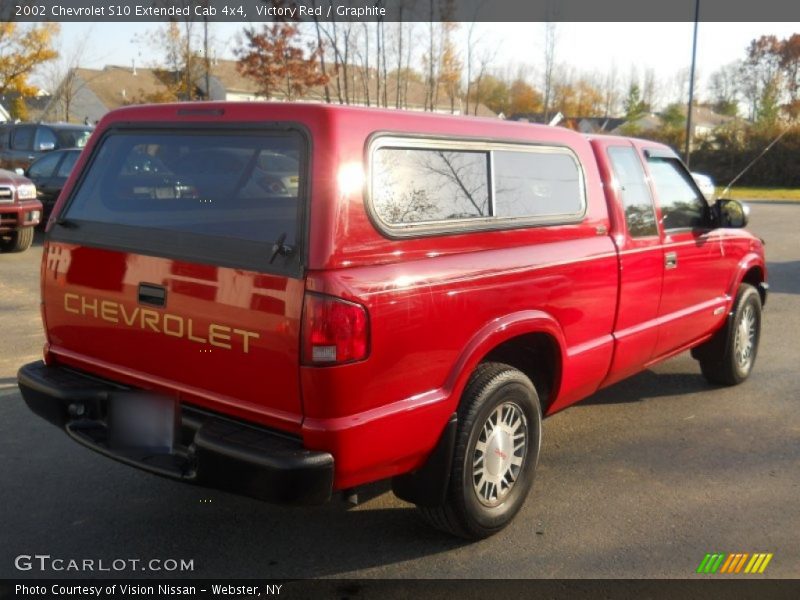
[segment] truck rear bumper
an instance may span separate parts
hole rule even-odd
[[[273,502],[291,504],[319,504],[328,500],[333,492],[334,461],[331,453],[307,450],[298,439],[223,417],[185,405],[179,406],[175,441],[170,451],[158,453],[114,448],[109,442],[108,409],[112,396],[130,391],[66,368],[46,365],[40,360],[22,367],[18,374],[18,383],[26,404],[36,414],[62,429],[75,441],[106,456],[149,472],[181,481],[224,490]]]

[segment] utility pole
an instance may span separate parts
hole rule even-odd
[[[209,45],[208,30],[209,26],[208,17],[204,15],[204,56],[205,78],[205,99],[206,101],[210,100],[210,68]]]
[[[684,157],[686,166],[689,167],[690,163],[691,153],[692,123],[692,113],[694,90],[696,60],[697,40],[700,0],[695,0],[694,30],[693,35],[692,55],[689,84],[689,94],[687,112],[685,150]]]

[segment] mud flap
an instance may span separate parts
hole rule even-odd
[[[399,498],[419,506],[431,508],[441,506],[445,501],[451,470],[457,430],[457,413],[452,413],[436,446],[424,464],[416,471],[392,478],[392,492]]]

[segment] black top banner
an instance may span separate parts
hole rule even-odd
[[[739,22],[800,21],[800,3],[793,0],[456,0],[42,0],[0,0],[0,17],[4,21],[43,22],[162,22],[178,20],[221,22],[331,21],[388,22],[407,21],[546,22],[684,22],[696,20],[710,22]]]

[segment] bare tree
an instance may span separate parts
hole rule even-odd
[[[325,47],[322,38],[321,28],[319,20],[316,14],[314,14],[313,19],[316,35],[317,53],[320,64],[320,70],[325,82],[323,87],[325,102],[330,104],[331,100],[329,82],[329,77],[327,72],[325,54]],[[311,0],[311,4],[312,8],[316,9],[316,0]]]
[[[555,65],[557,40],[557,28],[556,23],[552,21],[548,21],[545,25],[544,73],[544,92],[543,109],[545,122],[549,121],[553,89]]]
[[[483,80],[487,73],[489,67],[494,61],[499,50],[500,46],[496,45],[486,49],[484,49],[478,57],[478,70],[473,87],[474,91],[474,95],[473,114],[477,116],[479,107],[483,101]]]
[[[649,110],[654,110],[658,102],[657,93],[658,86],[657,85],[655,70],[649,66],[644,72],[642,88],[642,100]]]
[[[370,106],[370,64],[369,59],[370,53],[368,24],[364,21],[363,25],[364,41],[364,46],[359,50],[358,54],[360,54],[361,60],[360,62],[362,78],[362,87],[366,106]]]
[[[49,65],[43,76],[45,83],[51,94],[51,98],[41,115],[41,119],[51,119],[69,122],[72,116],[72,108],[75,98],[90,81],[79,75],[78,70],[82,63],[87,61],[87,53],[90,42],[93,38],[92,27],[83,36],[79,37],[69,47],[62,47],[59,59]]]
[[[395,108],[401,108],[401,85],[403,66],[403,40],[404,24],[402,19],[404,8],[404,4],[402,1],[398,8],[399,15],[399,20],[397,24],[397,58],[396,81],[396,91]]]
[[[721,67],[710,76],[708,85],[710,94],[716,111],[725,114],[735,116],[738,111],[738,101],[741,84],[740,79],[741,65],[741,61],[735,61]]]
[[[436,88],[438,88],[438,81],[436,76],[437,52],[435,45],[435,26],[436,6],[434,0],[429,0],[429,39],[428,52],[425,58],[427,69],[426,87],[425,110],[435,110],[435,104]]]
[[[604,97],[604,108],[605,115],[606,119],[616,112],[616,108],[619,100],[618,79],[618,73],[616,63],[612,63],[610,68],[605,77],[603,93]]]
[[[409,75],[411,68],[412,50],[415,45],[413,42],[416,38],[416,30],[413,23],[409,24],[408,37],[404,74],[402,106],[407,107],[408,105],[408,91],[410,80]]]

